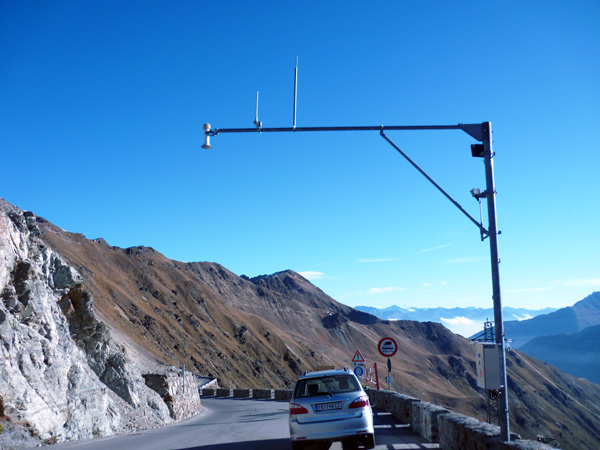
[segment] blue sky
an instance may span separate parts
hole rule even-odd
[[[600,127],[600,5],[597,1],[453,2],[275,2],[264,5],[256,2],[118,1],[6,2],[0,3],[0,197],[63,228],[122,247],[147,245],[178,261],[216,261],[236,273],[254,276],[289,269],[301,272],[338,301],[354,306],[492,306],[489,244],[480,242],[478,229],[396,153],[376,132],[224,134],[212,138],[213,150],[201,150],[203,122],[220,128],[253,127],[256,90],[260,90],[260,117],[265,127],[291,126],[294,63],[299,58],[297,126],[430,125],[491,122],[493,126],[503,304],[535,308],[567,306],[600,289],[600,241],[598,234],[600,191],[598,134]],[[480,210],[469,189],[486,187],[482,160],[470,157],[472,138],[460,131],[388,132],[393,140],[476,218]]]

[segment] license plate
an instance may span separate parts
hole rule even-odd
[[[337,410],[342,409],[342,402],[332,402],[328,403],[324,403],[313,405],[315,406],[315,410],[316,412],[327,411]]]

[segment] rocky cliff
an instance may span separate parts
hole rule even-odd
[[[124,349],[113,341],[106,326],[96,318],[93,306],[94,298],[82,283],[83,279],[79,273],[39,238],[40,233],[34,214],[21,211],[0,199],[0,402],[3,406],[2,416],[10,420],[6,428],[21,427],[34,439],[49,443],[69,439],[93,438],[171,421],[168,407],[158,394],[146,386],[139,370],[127,358]],[[9,449],[6,432],[0,438],[0,447]]]

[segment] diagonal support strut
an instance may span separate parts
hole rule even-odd
[[[478,222],[440,186],[424,171],[405,153],[392,141],[390,140],[384,132],[382,127],[380,131],[380,135],[393,147],[416,169],[430,182],[454,205],[472,222],[476,225],[480,232],[482,236],[482,240],[489,235],[489,231],[484,228],[482,224]]]

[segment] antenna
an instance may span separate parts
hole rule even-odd
[[[298,65],[298,55],[296,58],[296,63],[294,77],[294,93],[293,114],[293,127],[295,130],[296,126],[296,120],[297,100],[297,85]]]
[[[256,108],[254,124],[258,129],[262,128],[262,122],[258,120],[258,113],[259,95],[259,91],[257,91],[256,94]]]

